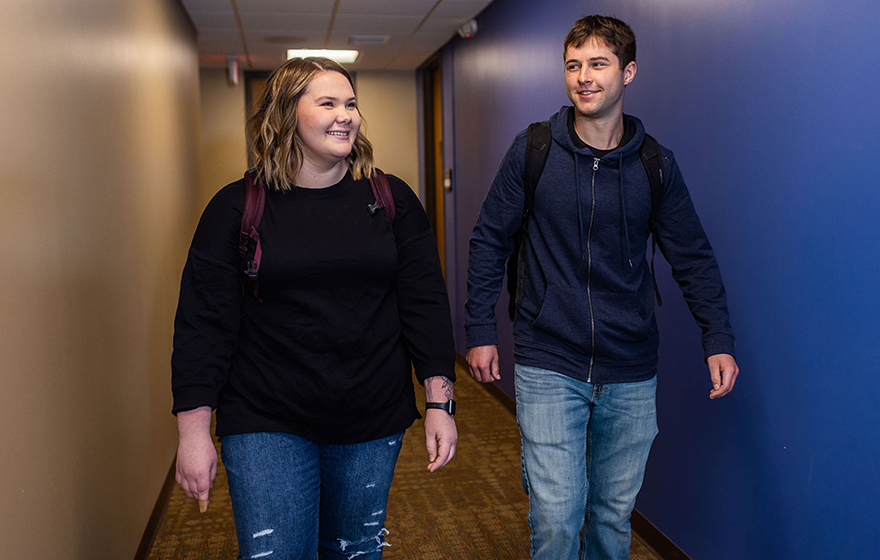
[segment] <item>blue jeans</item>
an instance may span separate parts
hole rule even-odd
[[[657,433],[655,397],[656,377],[642,382],[610,384],[586,383],[552,371],[528,366],[515,365],[517,419],[522,439],[522,480],[530,504],[528,517],[531,530],[531,557],[536,560],[603,559],[628,559],[631,541],[630,516],[641,485],[650,448]]]
[[[388,497],[394,469],[402,444],[403,432],[390,437],[364,443],[343,445],[321,445],[291,434],[260,432],[221,437],[221,456],[227,472],[239,547],[240,559],[290,560],[340,559],[376,560],[381,558],[387,532],[384,526]]]

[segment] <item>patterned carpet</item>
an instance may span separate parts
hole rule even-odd
[[[436,473],[428,473],[422,423],[418,422],[407,432],[391,489],[386,525],[390,533],[386,539],[392,546],[385,549],[385,560],[497,559],[502,560],[525,559],[529,556],[528,528],[526,517],[528,503],[520,482],[520,451],[517,425],[510,411],[459,368],[455,392],[458,409],[456,418],[459,436],[456,456],[451,463]],[[155,560],[197,559],[214,560],[236,560],[237,550],[233,520],[225,473],[221,465],[213,488],[208,514],[199,514],[197,505],[175,486],[147,558]],[[634,533],[630,560],[660,560]],[[423,410],[424,394],[416,392]]]

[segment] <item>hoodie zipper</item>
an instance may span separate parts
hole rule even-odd
[[[587,239],[588,268],[587,289],[589,308],[590,312],[591,334],[591,351],[587,382],[592,384],[592,372],[594,363],[595,351],[595,321],[593,309],[591,287],[591,273],[592,269],[591,246],[591,236],[594,219],[596,195],[595,194],[595,182],[596,176],[599,166],[599,158],[594,158],[592,170],[593,168],[591,183],[591,211]]]

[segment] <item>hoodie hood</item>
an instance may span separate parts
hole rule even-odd
[[[568,131],[568,121],[570,113],[575,109],[571,106],[563,106],[557,113],[550,118],[552,139],[560,146],[573,153],[591,159],[595,157],[589,147],[582,148],[576,147],[572,141]],[[616,164],[619,159],[638,155],[638,151],[645,137],[645,129],[643,123],[636,117],[624,114],[624,127],[635,126],[635,133],[629,142],[600,158],[603,164]]]

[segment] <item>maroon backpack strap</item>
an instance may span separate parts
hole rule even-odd
[[[250,169],[244,176],[246,192],[245,197],[245,204],[242,216],[240,235],[239,251],[243,257],[247,258],[249,250],[253,246],[253,258],[245,263],[245,275],[252,281],[254,298],[258,298],[258,276],[262,253],[258,229],[263,215],[265,204],[265,189],[261,183],[256,180],[256,172]]]
[[[390,186],[386,175],[379,168],[374,168],[373,173],[369,181],[375,202],[369,205],[370,213],[373,214],[379,209],[383,209],[389,223],[393,224],[396,214],[395,205]]]

